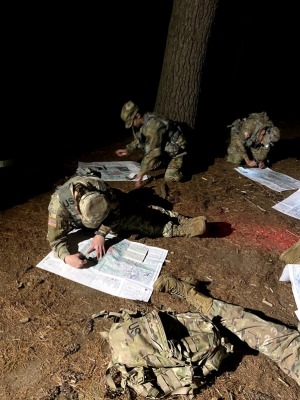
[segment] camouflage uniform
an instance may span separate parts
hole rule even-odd
[[[47,238],[53,251],[57,257],[64,259],[66,255],[70,254],[67,247],[67,236],[73,229],[84,228],[84,226],[77,210],[73,194],[74,186],[78,183],[84,184],[85,186],[90,185],[99,191],[104,193],[105,197],[109,198],[110,209],[114,210],[118,208],[118,201],[112,189],[104,182],[100,178],[94,177],[75,176],[71,178],[61,186],[59,186],[51,197],[50,203],[48,209],[49,214],[48,221],[48,229]],[[99,228],[105,233],[109,233],[109,228],[102,224]]]
[[[288,375],[292,378],[300,385],[300,334],[298,330],[292,329],[280,324],[278,324],[262,319],[241,307],[217,300],[213,300],[212,306],[209,312],[209,317],[220,316],[222,325],[231,331],[252,348],[267,356],[273,361]]]
[[[161,165],[166,165],[165,180],[179,182],[183,176],[182,171],[184,156],[186,153],[186,140],[178,124],[171,120],[169,120],[156,113],[151,113],[147,112],[143,116],[144,123],[138,132],[133,131],[134,139],[131,143],[126,146],[127,153],[129,154],[138,149],[143,150],[144,156],[141,165],[141,173],[145,174],[149,171],[157,169]],[[122,109],[121,117],[125,122],[127,127],[133,126],[128,121],[132,120],[138,111],[138,107],[133,102],[127,102]]]
[[[231,133],[230,143],[227,150],[228,154],[227,161],[231,162],[235,164],[240,164],[248,154],[249,158],[254,160],[258,163],[260,161],[266,161],[271,147],[274,143],[278,141],[280,137],[280,133],[279,128],[275,127],[265,112],[260,113],[251,113],[248,118],[235,120],[229,127],[231,127]],[[262,129],[266,129],[266,133],[261,143],[256,142]],[[248,132],[249,137],[245,139],[245,132]]]
[[[68,249],[67,238],[69,232],[76,228],[85,228],[77,210],[73,194],[75,185],[80,183],[93,191],[100,192],[105,198],[108,205],[109,211],[94,230],[94,234],[99,234],[105,237],[109,232],[116,233],[127,231],[151,237],[160,237],[187,236],[193,230],[198,229],[197,235],[201,233],[201,229],[205,230],[205,218],[200,217],[190,219],[192,222],[188,228],[185,225],[187,218],[183,217],[177,213],[158,207],[148,207],[134,199],[132,194],[110,187],[98,177],[94,176],[74,176],[57,189],[51,198],[49,206],[48,231],[47,238],[55,255],[63,260],[70,253]]]
[[[193,278],[187,278],[179,279],[166,275],[161,275],[155,282],[153,286],[154,291],[171,293],[186,299],[187,302],[211,320],[217,317],[221,318],[221,324],[236,335],[254,349],[268,357],[278,365],[282,370],[300,385],[300,334],[299,330],[289,328],[284,325],[265,320],[248,311],[242,307],[231,304],[205,295],[197,291],[195,287],[198,281]]]
[[[294,243],[291,247],[287,249],[281,254],[279,259],[287,264],[300,264],[300,240],[297,241],[299,242]]]

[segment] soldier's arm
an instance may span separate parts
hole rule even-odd
[[[255,167],[257,164],[255,160],[251,160],[248,155],[247,152],[247,147],[249,148],[249,145],[247,146],[247,139],[249,139],[253,133],[255,126],[255,122],[250,119],[245,119],[247,120],[244,120],[241,126],[239,134],[237,136],[237,141],[236,146],[238,149],[246,164],[250,167]]]
[[[243,141],[244,133],[243,136],[239,135],[240,136],[235,137],[235,147],[237,152],[244,160],[247,166],[251,167],[255,167],[257,164],[255,160],[251,160],[248,155],[246,149],[246,143],[244,139]]]
[[[140,143],[138,139],[139,138],[135,138],[134,140],[127,145],[126,146],[127,155],[131,154],[136,150],[140,148]]]
[[[49,243],[52,250],[57,257],[63,260],[66,256],[70,254],[67,247],[67,235],[72,229],[67,222],[70,217],[68,212],[61,206],[56,198],[53,198],[49,206],[48,225],[47,239]]]
[[[99,235],[104,237],[104,239],[111,230],[110,227],[107,226],[103,224],[101,224],[101,225],[95,233],[95,235]]]
[[[140,174],[145,174],[149,171],[153,169],[157,163],[161,155],[162,151],[161,147],[162,139],[163,135],[165,131],[165,127],[155,121],[150,121],[145,128],[143,133],[146,138],[145,151],[145,155],[142,161],[141,166]]]
[[[249,167],[253,167],[257,166],[257,162],[254,160],[249,160],[251,159],[247,156],[249,155],[246,155],[243,157],[245,162]]]
[[[246,144],[244,136],[244,134],[241,130],[240,134],[233,137],[232,136],[232,140],[234,143],[235,148],[237,153],[241,155],[240,156],[244,158],[245,162],[247,158],[248,158],[246,148]]]
[[[267,158],[268,154],[270,150],[270,147],[267,147],[263,146],[258,149],[253,149],[252,153],[254,158],[258,164],[260,168],[264,168],[264,162]]]

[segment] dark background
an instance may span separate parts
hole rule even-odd
[[[96,148],[123,135],[131,135],[124,128],[120,116],[120,109],[124,102],[130,99],[136,101],[144,111],[153,111],[172,5],[172,0],[135,1],[92,4],[75,3],[71,5],[46,3],[31,5],[10,5],[3,15],[5,25],[3,54],[4,118],[0,159],[14,158],[15,168],[35,169],[38,163],[39,173],[46,172],[47,176],[60,172],[61,163],[67,158]],[[220,2],[209,43],[202,79],[197,127],[213,140],[224,141],[229,133],[227,125],[237,118],[246,116],[250,112],[266,111],[275,124],[285,121],[299,121],[299,26],[296,2],[250,1],[229,0]]]

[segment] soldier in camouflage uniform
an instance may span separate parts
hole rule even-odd
[[[123,149],[117,149],[116,154],[121,157],[129,155],[133,152],[138,149],[142,150],[144,154],[141,164],[141,168],[137,178],[137,182],[136,186],[139,187],[143,177],[147,172],[157,169],[161,165],[166,165],[165,176],[165,181],[173,181],[177,182],[181,180],[183,176],[182,170],[183,166],[184,158],[186,154],[186,140],[179,125],[173,121],[166,118],[154,112],[150,113],[140,114],[138,106],[131,101],[127,101],[122,108],[121,113],[121,118],[125,123],[125,128],[132,128],[133,132],[134,140]]]
[[[289,328],[286,326],[265,320],[248,311],[242,307],[238,306],[206,296],[198,292],[195,288],[196,280],[189,278],[185,280],[178,279],[168,276],[160,276],[154,284],[154,290],[160,292],[166,292],[183,297],[194,307],[212,320],[217,316],[221,317],[221,324],[231,331],[252,348],[267,356],[272,360],[288,375],[292,378],[300,385],[300,334],[299,330]]]
[[[90,175],[88,176],[74,176],[57,189],[52,196],[48,207],[49,213],[47,238],[54,254],[68,264],[76,268],[82,268],[88,263],[81,253],[70,254],[67,241],[69,232],[76,228],[86,228],[91,229],[94,235],[88,253],[95,251],[98,260],[105,252],[105,236],[110,232],[115,234],[124,231],[135,233],[150,237],[192,237],[204,234],[206,230],[206,218],[201,216],[193,218],[185,217],[176,212],[171,211],[155,206],[147,206],[135,200],[132,194],[108,186],[99,176]]]
[[[265,112],[250,114],[248,118],[240,119],[235,120],[229,127],[231,127],[231,132],[230,143],[227,150],[228,156],[226,160],[237,165],[244,162],[249,167],[265,168],[269,152],[274,143],[278,141],[280,137],[280,133],[279,128],[275,127]]]

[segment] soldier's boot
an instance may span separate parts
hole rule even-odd
[[[297,242],[292,246],[284,251],[280,256],[280,260],[285,262],[287,264],[296,264],[300,263],[300,240]]]
[[[179,225],[173,225],[172,230],[172,237],[193,237],[203,235],[206,231],[206,218],[202,216],[198,216],[200,217],[190,218],[183,218],[179,221]]]
[[[207,315],[212,306],[213,302],[212,298],[204,295],[196,291],[195,286],[197,282],[194,278],[189,278],[179,279],[166,275],[164,276],[160,276],[155,282],[153,286],[154,291],[160,292],[164,292],[176,295],[182,298],[186,299],[187,302],[193,305],[196,309],[201,311],[205,315]]]

